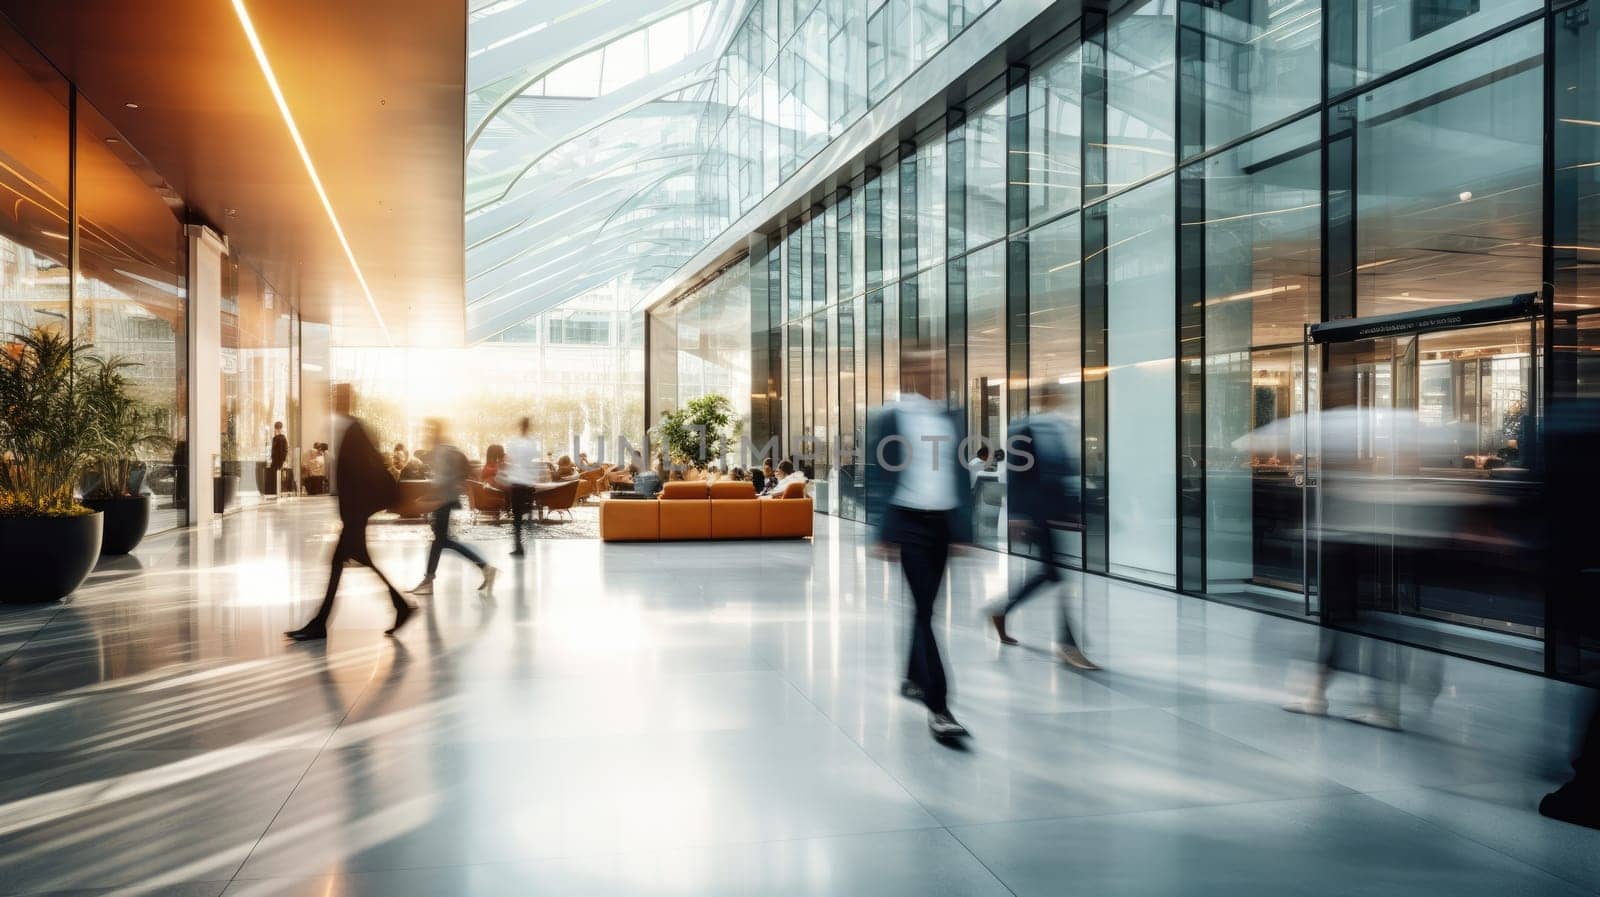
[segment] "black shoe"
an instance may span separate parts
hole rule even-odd
[[[900,691],[901,696],[914,701],[921,701],[924,697],[924,693],[921,687],[920,687],[908,679],[901,682]]]
[[[929,713],[929,728],[934,737],[939,740],[969,737],[969,732],[951,716],[947,713]]]
[[[517,545],[511,550],[510,555],[514,557],[520,557],[525,555],[525,551],[521,545]]]
[[[1579,787],[1577,782],[1570,782],[1541,799],[1538,809],[1540,814],[1546,817],[1576,825],[1600,829],[1600,805],[1595,794]]]
[[[402,604],[396,611],[395,621],[391,628],[384,631],[386,636],[394,636],[401,627],[403,627],[410,618],[415,615],[417,608],[415,605],[407,604]]]
[[[301,642],[305,641],[324,640],[328,637],[325,625],[314,622],[295,630],[284,632],[285,637],[293,641]]]

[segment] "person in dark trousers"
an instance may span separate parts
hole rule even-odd
[[[1063,578],[1057,561],[1062,531],[1081,527],[1081,494],[1077,456],[1077,431],[1062,412],[1067,400],[1065,385],[1051,381],[1042,387],[1041,411],[1017,422],[1010,430],[1007,444],[1018,449],[1008,462],[1009,492],[1012,520],[1020,522],[1027,542],[1040,562],[1039,569],[1006,598],[990,606],[990,620],[1002,645],[1014,645],[1018,643],[1006,630],[1007,614],[1046,587],[1059,587]],[[1081,651],[1071,629],[1064,594],[1058,599],[1058,624],[1054,650],[1057,660],[1081,670],[1099,669]]]
[[[542,464],[542,454],[537,441],[530,436],[531,423],[529,418],[524,417],[519,420],[518,436],[507,441],[504,462],[498,474],[499,481],[508,489],[513,523],[513,557],[523,557],[522,531],[527,517],[533,506],[533,488],[536,483],[548,480],[548,473]]]
[[[343,569],[351,561],[371,569],[387,587],[395,612],[394,624],[384,634],[393,636],[416,611],[374,564],[367,545],[367,523],[373,514],[393,503],[398,491],[394,478],[389,474],[383,457],[359,420],[350,416],[352,397],[349,384],[339,384],[334,389],[333,404],[336,415],[337,451],[335,464],[341,530],[333,555],[325,597],[314,618],[301,628],[284,633],[291,640],[304,641],[325,639]]]
[[[971,492],[966,468],[959,462],[960,419],[927,397],[933,390],[933,356],[924,349],[914,349],[904,354],[902,365],[903,398],[875,412],[870,423],[869,507],[882,509],[874,518],[874,544],[886,554],[897,553],[914,605],[906,678],[901,689],[903,696],[923,702],[929,713],[929,731],[940,741],[965,737],[969,732],[953,717],[948,701],[949,684],[932,623],[935,605],[953,544],[971,541]]]
[[[274,423],[274,434],[271,441],[269,467],[272,494],[276,495],[282,490],[282,472],[288,456],[289,450],[288,441],[283,432],[283,423],[279,421]]]
[[[414,595],[432,595],[436,571],[444,550],[450,549],[478,567],[483,577],[478,589],[481,593],[490,594],[498,571],[469,546],[452,538],[450,527],[450,513],[459,507],[469,470],[468,461],[462,452],[445,441],[442,421],[435,419],[427,423],[428,462],[431,469],[434,492],[433,498],[438,504],[431,513],[432,538],[424,580],[410,592]]]

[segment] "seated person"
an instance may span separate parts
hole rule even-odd
[[[402,468],[399,476],[400,480],[424,480],[432,478],[427,459],[427,454],[422,450],[417,450],[412,457]]]
[[[638,494],[653,498],[661,492],[664,479],[658,466],[654,469],[638,470],[633,475],[633,491]],[[630,465],[630,470],[634,466]]]
[[[763,468],[751,468],[748,474],[748,479],[752,483],[754,490],[758,495],[762,493],[770,480],[772,479],[771,474],[763,470]],[[765,466],[770,471],[770,461]]]
[[[803,471],[797,470],[793,462],[787,459],[780,463],[778,470],[780,476],[769,489],[767,493],[769,497],[781,497],[791,483],[807,484],[808,478]]]
[[[498,473],[504,464],[505,450],[503,446],[498,444],[491,444],[486,451],[486,459],[479,474],[478,479],[485,484],[495,485]]]
[[[735,482],[743,482],[748,480],[746,472],[743,467],[735,466],[730,473],[730,479]]]
[[[591,461],[586,452],[580,452],[577,464],[578,470],[585,472],[597,469],[602,466],[600,463]]]
[[[401,473],[406,467],[410,457],[403,443],[395,443],[388,457],[388,466],[392,475],[397,478],[401,478]]]
[[[567,455],[562,455],[556,463],[556,467],[554,473],[554,479],[558,481],[569,479],[577,475],[578,470],[573,463],[571,457]]]

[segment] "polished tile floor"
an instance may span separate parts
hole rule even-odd
[[[783,895],[1340,894],[1560,895],[1600,893],[1600,833],[1543,820],[1531,808],[1563,776],[1583,689],[1434,654],[1407,659],[1443,676],[1439,698],[1405,694],[1403,733],[1284,713],[1278,706],[1305,686],[1317,630],[1304,624],[1092,577],[1073,582],[1069,607],[1100,673],[1059,668],[1047,654],[1053,609],[1042,599],[1013,619],[1023,646],[1002,649],[981,625],[981,604],[1022,573],[1021,562],[981,551],[957,559],[938,623],[953,675],[955,712],[974,732],[964,751],[933,743],[920,710],[897,696],[906,608],[897,570],[864,552],[860,527],[820,517],[814,542],[637,545],[541,540],[520,564],[486,546],[506,572],[492,601],[476,596],[477,572],[449,555],[425,614],[392,642],[381,635],[390,611],[373,576],[352,570],[326,645],[286,645],[279,633],[303,621],[320,596],[335,523],[326,500],[304,500],[240,514],[206,530],[154,537],[131,558],[104,565],[69,604],[0,610],[0,893],[227,895]],[[403,586],[419,579],[426,549],[421,527],[376,541],[378,562]],[[1358,708],[1363,684],[1347,675],[1332,690],[1335,713]]]

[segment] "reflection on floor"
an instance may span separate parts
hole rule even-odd
[[[198,895],[777,895],[1342,894],[1561,895],[1600,890],[1600,833],[1543,820],[1531,808],[1564,775],[1579,688],[1473,663],[1445,659],[1443,692],[1429,710],[1410,700],[1401,734],[1279,710],[1303,680],[1317,632],[1304,624],[1088,577],[1071,605],[1098,673],[1066,671],[1047,656],[1051,609],[1042,600],[1013,620],[1024,646],[1002,649],[980,625],[980,604],[1021,567],[987,551],[959,558],[938,623],[954,673],[956,713],[975,735],[964,752],[932,743],[921,711],[897,696],[905,611],[897,571],[864,554],[859,527],[820,517],[815,542],[628,545],[540,540],[516,567],[502,542],[487,546],[507,572],[493,602],[476,597],[477,573],[450,555],[425,615],[393,642],[382,637],[388,606],[372,576],[352,570],[326,646],[286,645],[278,633],[304,620],[321,594],[333,523],[327,500],[307,499],[234,516],[208,531],[158,536],[131,558],[105,565],[71,604],[0,612],[0,893],[73,892]],[[398,581],[420,578],[423,543],[382,541],[376,557]],[[1361,696],[1348,676],[1331,692],[1336,714]]]

